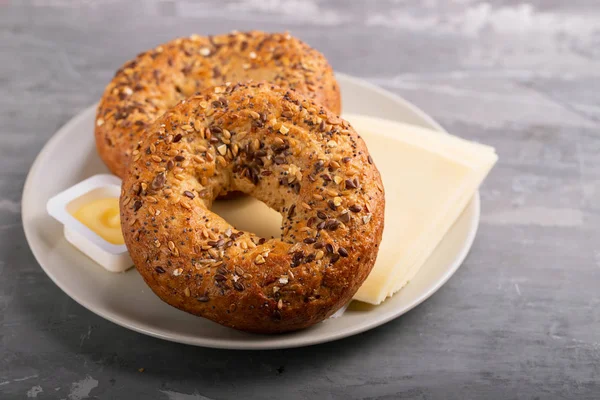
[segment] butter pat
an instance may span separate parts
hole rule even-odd
[[[94,199],[78,208],[72,215],[79,221],[109,243],[117,245],[124,245],[124,240],[120,222],[119,197],[108,197],[106,198]]]
[[[385,227],[377,261],[370,275],[353,299],[373,304],[379,304],[405,286],[416,274],[467,205],[481,183],[498,159],[493,148],[464,140],[448,134],[405,124],[357,115],[344,116],[363,138],[382,176],[386,195]]]

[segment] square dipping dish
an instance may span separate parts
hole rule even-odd
[[[73,213],[84,205],[96,200],[113,197],[119,198],[121,190],[121,181],[118,177],[107,174],[99,174],[91,177],[73,186],[49,199],[47,203],[47,210],[48,214],[64,225],[63,231],[66,240],[110,272],[123,272],[132,267],[133,264],[125,244],[121,245],[110,243],[74,217]]]

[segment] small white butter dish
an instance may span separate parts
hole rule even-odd
[[[110,272],[122,272],[132,267],[133,263],[125,245],[116,245],[108,242],[74,217],[72,213],[85,204],[98,199],[110,197],[119,197],[121,189],[121,180],[116,176],[105,174],[99,174],[91,177],[75,185],[51,198],[47,203],[47,213],[64,225],[64,236],[70,243]]]

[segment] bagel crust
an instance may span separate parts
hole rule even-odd
[[[174,307],[236,329],[264,333],[274,333],[303,329],[324,320],[349,301],[369,274],[375,262],[384,224],[384,191],[380,175],[363,141],[350,125],[327,109],[290,89],[279,88],[270,83],[252,83],[217,87],[181,102],[156,120],[137,149],[123,184],[120,206],[124,238],[136,268],[150,287],[160,298]],[[213,199],[230,191],[241,191],[262,201],[282,215],[282,237],[268,240],[249,232],[239,231],[210,210]]]
[[[95,133],[97,150],[103,161],[114,174],[122,178],[126,172],[132,150],[141,139],[143,132],[154,120],[180,101],[206,88],[224,84],[228,82],[267,81],[285,88],[292,88],[339,114],[341,109],[339,88],[330,65],[322,54],[287,33],[275,34],[254,31],[245,33],[235,33],[204,37],[194,35],[188,38],[177,39],[141,54],[121,67],[106,88],[97,110]]]

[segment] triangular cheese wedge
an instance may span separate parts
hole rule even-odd
[[[405,286],[408,281],[413,278],[462,212],[497,159],[493,148],[461,139],[451,135],[410,125],[363,116],[344,115],[363,138],[382,175],[386,196],[385,228],[376,264],[371,273],[354,298],[368,303],[379,304]]]

